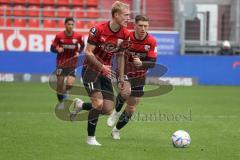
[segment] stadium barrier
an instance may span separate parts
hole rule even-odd
[[[164,80],[168,81],[174,85],[192,85],[196,84],[205,85],[240,85],[240,56],[173,56],[159,55],[158,57],[157,64],[166,67],[167,69],[161,77],[157,76],[156,72],[160,72],[157,67],[149,71],[148,76],[156,78],[158,80]],[[14,79],[14,75],[23,75],[22,78],[23,80],[30,81],[32,75],[43,75],[46,77],[40,77],[41,82],[47,81],[47,75],[52,74],[55,68],[55,64],[56,54],[49,53],[45,52],[14,52],[2,51],[0,54],[0,81],[10,81],[19,80],[19,78]],[[82,62],[83,57],[81,57]],[[78,75],[80,72],[78,70]],[[151,79],[148,81],[152,81]]]

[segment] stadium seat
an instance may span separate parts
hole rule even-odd
[[[69,6],[70,2],[69,1],[71,0],[56,0],[56,3],[59,7],[61,5],[65,6]]]
[[[71,13],[69,8],[67,7],[63,7],[65,6],[57,8],[57,12],[55,13],[57,13],[57,17],[67,17],[71,16]]]
[[[13,16],[26,16],[27,15],[26,12],[26,7],[25,7],[22,5],[17,5],[13,7]]]
[[[26,4],[27,0],[12,0],[13,4],[15,5],[19,4],[24,5]]]
[[[75,6],[83,6],[83,0],[72,0],[72,4],[73,8]]]
[[[43,6],[42,15],[45,17],[54,17],[55,16],[55,12],[53,7],[51,6],[45,6],[44,8]]]
[[[0,16],[6,15],[7,16],[11,16],[11,7],[8,5],[1,5],[0,8]]]
[[[25,19],[17,18],[18,19],[14,19],[14,25],[12,26],[17,27],[26,27],[26,20]]]
[[[78,19],[75,23],[75,28],[78,29],[83,29],[85,26],[83,21],[79,20]]]
[[[26,0],[28,1],[28,5],[40,5],[41,1],[42,0]]]
[[[31,19],[33,18],[29,19],[29,27],[35,28],[39,28],[40,27],[39,20],[35,18]]]
[[[98,0],[87,0],[86,5],[89,6],[97,7],[98,5]]]
[[[99,17],[98,10],[96,8],[92,7],[90,8],[88,8],[87,13],[87,18],[98,18]]]
[[[51,6],[55,5],[55,0],[43,0],[42,3],[42,5],[47,6]]]
[[[2,18],[0,18],[0,26],[4,26],[4,19]]]
[[[0,0],[0,3],[3,4],[8,4],[12,2],[9,0]]]
[[[8,19],[0,18],[0,24],[1,26],[10,27],[12,26],[12,19]],[[6,21],[4,24],[5,19]]]
[[[37,17],[39,16],[40,12],[40,8],[38,6],[34,5],[30,6],[28,8],[28,16]]]
[[[76,7],[74,8],[73,9],[73,17],[78,18],[84,18],[85,17],[84,14],[85,14],[83,10],[84,9],[80,7]]]
[[[60,19],[62,20],[58,20],[57,23],[57,27],[60,28],[65,28],[64,21],[64,19]]]
[[[46,19],[48,20],[43,20],[43,27],[46,28],[55,28],[56,27],[55,22],[54,20]]]
[[[87,24],[86,28],[87,27],[89,29],[93,27],[97,22],[95,21],[88,21]]]

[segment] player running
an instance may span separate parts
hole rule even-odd
[[[68,17],[66,18],[65,19],[65,30],[57,34],[51,46],[51,51],[57,54],[56,66],[57,86],[57,96],[59,103],[58,108],[64,108],[64,104],[63,102],[68,96],[68,92],[72,87],[73,84],[75,80],[76,72],[76,68],[78,64],[78,58],[79,54],[83,51],[85,45],[81,35],[74,31],[73,32],[74,24],[74,20],[72,17]],[[64,83],[65,78],[66,80],[66,86]]]
[[[146,75],[148,68],[153,68],[155,65],[157,54],[156,40],[147,32],[149,27],[149,18],[143,15],[139,15],[135,17],[135,31],[130,33],[130,37],[131,45],[127,53],[128,57],[127,56],[128,61],[125,61],[126,65],[125,71],[131,84],[131,96],[127,99],[121,96],[120,94],[117,96],[115,108],[111,115],[109,117],[107,121],[107,126],[113,127],[118,118],[119,117],[118,121],[116,125],[112,130],[112,135],[113,139],[120,139],[120,130],[126,125],[133,114],[140,99],[144,95],[144,91],[143,91],[145,83]],[[126,107],[122,114],[119,116],[119,113],[125,102],[127,103]]]
[[[95,132],[98,120],[99,114],[110,115],[113,109],[113,88],[111,80],[112,70],[111,72],[112,58],[115,54],[118,58],[118,79],[120,84],[124,84],[123,80],[124,68],[124,62],[121,60],[125,60],[123,55],[124,49],[127,45],[125,45],[129,37],[129,33],[126,27],[129,20],[129,13],[130,15],[129,5],[118,1],[117,1],[112,5],[112,9],[111,11],[112,17],[111,21],[103,23],[98,24],[91,28],[89,34],[88,43],[86,49],[86,57],[83,68],[82,73],[83,83],[88,93],[92,103],[84,103],[80,100],[76,101],[75,109],[76,113],[82,110],[89,110],[89,108],[93,108],[89,111],[88,120],[88,124],[87,129],[88,135],[87,140],[87,144],[92,145],[100,146],[101,144],[96,140],[95,136]],[[125,85],[120,85],[122,91]],[[72,119],[76,115],[72,114]],[[130,95],[130,88],[129,93]]]

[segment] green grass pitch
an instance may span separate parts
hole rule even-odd
[[[116,160],[120,159],[125,160],[149,160],[153,159],[172,160],[235,160],[240,159],[240,87],[238,86],[229,87],[225,86],[205,86],[183,87],[175,87],[170,93],[158,97],[142,99],[133,120],[121,131],[121,140],[117,141],[112,140],[110,134],[112,128],[106,127],[106,117],[101,117],[98,126],[96,135],[99,142],[104,145],[100,147],[94,147],[86,145],[86,121],[76,122],[68,122],[59,120],[55,115],[54,109],[57,100],[55,94],[47,84],[21,83],[0,83],[0,160],[73,160],[95,160],[97,159]],[[170,140],[171,134],[175,131],[180,129],[188,130],[192,139],[192,142],[189,148],[179,149],[173,147]],[[158,115],[149,119],[148,115]],[[80,97],[87,101],[89,97]],[[162,117],[158,116],[161,112]]]

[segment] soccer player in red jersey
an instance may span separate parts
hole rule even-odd
[[[51,51],[57,54],[56,63],[57,88],[57,96],[59,103],[58,107],[62,108],[64,107],[63,100],[67,98],[67,92],[71,89],[75,79],[76,73],[76,68],[78,64],[78,58],[79,54],[83,51],[85,45],[84,44],[83,37],[78,33],[74,31],[73,32],[74,24],[74,19],[71,17],[67,17],[65,20],[65,30],[57,34],[51,46]],[[66,77],[66,86],[64,85],[64,81]]]
[[[147,16],[141,15],[135,16],[135,31],[130,33],[130,37],[131,45],[127,52],[127,59],[129,59],[125,61],[126,64],[125,73],[128,77],[129,81],[131,84],[131,93],[127,100],[119,94],[117,97],[115,108],[111,115],[109,117],[107,121],[108,126],[113,127],[118,117],[119,119],[115,127],[113,128],[112,133],[113,139],[120,139],[120,129],[126,125],[133,114],[140,99],[144,94],[143,88],[145,84],[146,74],[148,68],[154,68],[157,56],[157,50],[156,41],[154,37],[153,37],[147,32],[149,27],[149,20]],[[119,116],[119,113],[125,102],[127,103],[126,107],[122,114]]]
[[[101,144],[96,140],[95,135],[96,126],[98,121],[99,114],[110,115],[113,109],[113,96],[114,98],[112,82],[110,78],[112,73],[111,68],[113,56],[116,55],[118,58],[118,66],[119,70],[117,79],[123,84],[123,77],[124,71],[122,67],[124,66],[122,59],[124,60],[124,56],[123,53],[129,38],[129,33],[126,27],[129,20],[129,13],[130,15],[129,5],[118,1],[117,1],[112,5],[112,9],[111,11],[112,17],[111,21],[98,24],[91,28],[89,34],[88,43],[86,49],[86,57],[83,68],[82,73],[83,83],[88,93],[92,103],[82,103],[80,100],[80,103],[76,102],[75,112],[79,112],[81,110],[87,110],[92,104],[92,108],[89,112],[88,119],[88,123],[87,132],[88,130],[87,144],[92,145],[100,146]],[[124,88],[124,85],[119,85],[120,89]],[[130,88],[129,93],[130,95]]]

